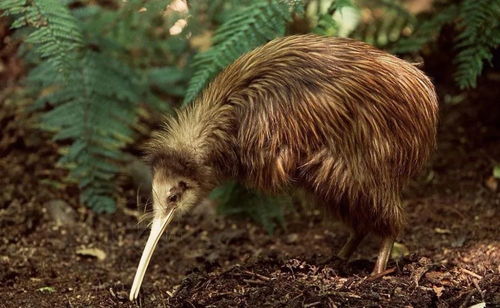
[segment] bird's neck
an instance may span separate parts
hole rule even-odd
[[[233,177],[237,175],[238,165],[238,161],[234,146],[236,133],[234,113],[232,106],[225,104],[210,104],[197,101],[192,105],[178,112],[177,120],[171,123],[170,132],[170,143],[173,148],[184,149],[192,153],[198,163],[213,169],[213,175],[219,182],[224,180],[228,177]]]

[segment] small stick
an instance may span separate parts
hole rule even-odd
[[[397,269],[394,267],[389,269],[388,269],[382,272],[367,278],[366,281],[373,281],[378,279],[384,276],[394,272]]]
[[[464,273],[476,278],[480,280],[483,278],[483,277],[469,270],[462,268],[461,267],[461,271],[464,272]]]
[[[265,276],[257,273],[251,272],[246,270],[244,271],[243,272],[249,275],[255,276],[261,279],[262,280],[269,281],[272,279],[270,278]]]
[[[208,296],[211,298],[217,297],[220,297],[228,295],[239,295],[238,293],[232,292],[223,292],[219,293],[211,294]]]
[[[484,297],[484,293],[481,289],[478,283],[478,280],[474,279],[472,279],[474,285],[478,291],[483,301],[485,300]]]
[[[305,304],[304,307],[313,307],[318,305],[322,303],[318,301],[319,302],[308,303],[310,304]]]

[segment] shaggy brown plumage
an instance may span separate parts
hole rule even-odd
[[[375,272],[385,269],[390,248],[403,223],[403,215],[400,193],[404,183],[421,168],[435,145],[438,104],[434,88],[430,80],[418,69],[407,62],[362,42],[343,38],[335,38],[312,35],[298,35],[276,39],[242,56],[215,78],[192,105],[179,111],[177,117],[170,120],[163,131],[157,133],[150,145],[150,157],[155,176],[154,187],[158,188],[172,178],[182,178],[193,193],[188,202],[179,201],[178,208],[188,207],[196,203],[224,179],[234,178],[248,186],[270,193],[282,191],[290,187],[300,187],[312,193],[321,205],[351,228],[352,236],[339,255],[348,258],[366,233],[372,232],[384,238]],[[167,206],[161,194],[155,202],[155,209]]]

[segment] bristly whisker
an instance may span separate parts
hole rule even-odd
[[[142,209],[142,214],[139,216],[137,224],[141,224],[146,221],[149,221],[147,227],[149,227],[154,216],[154,209],[150,206],[152,205],[152,201],[150,197],[148,197],[142,206],[139,197],[137,200],[138,208]]]
[[[155,216],[154,211],[150,211],[150,212],[145,213],[140,216],[138,224],[141,224],[145,222],[145,221],[149,222],[147,224],[147,227],[151,227],[150,226],[154,217]]]

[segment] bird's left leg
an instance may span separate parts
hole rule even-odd
[[[362,233],[354,231],[351,231],[350,235],[347,241],[341,249],[337,255],[340,258],[347,261],[351,256],[357,248],[363,239],[366,235],[366,233]]]

